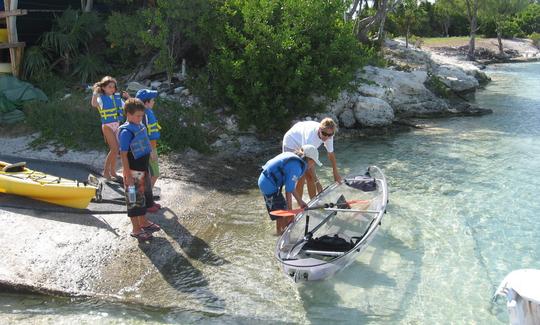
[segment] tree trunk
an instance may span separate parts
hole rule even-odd
[[[382,46],[384,43],[384,37],[385,39],[384,32],[384,28],[387,12],[387,6],[388,0],[380,0],[382,1],[380,9],[381,15],[379,27],[377,36],[380,47],[382,50]]]
[[[354,2],[351,8],[346,14],[346,20],[349,21],[351,20],[355,13],[356,13],[360,14],[361,10],[362,2],[362,0],[354,0]]]
[[[470,37],[469,46],[468,59],[474,62],[475,58],[475,40],[477,28],[477,20],[478,4],[478,0],[466,0],[467,10],[467,14],[469,19],[470,25]]]
[[[93,0],[81,0],[81,10],[84,12],[91,12],[93,8]]]
[[[406,48],[408,48],[409,42],[409,38],[410,28],[409,24],[407,24],[406,29],[406,36],[405,34],[406,42]]]
[[[497,27],[497,37],[499,50],[499,54],[500,56],[504,56],[505,55],[504,53],[502,41],[502,29],[499,27]]]

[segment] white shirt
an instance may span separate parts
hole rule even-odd
[[[283,141],[283,151],[287,148],[295,150],[300,149],[303,145],[308,144],[312,145],[316,148],[320,147],[320,145],[324,143],[325,149],[330,153],[334,151],[333,146],[333,137],[328,138],[327,140],[323,142],[319,137],[318,132],[320,126],[320,122],[310,121],[303,121],[295,124],[292,128],[288,130],[284,136]]]

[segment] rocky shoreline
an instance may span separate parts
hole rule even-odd
[[[64,212],[46,212],[1,208],[0,219],[11,230],[0,238],[0,243],[6,252],[0,272],[0,286],[1,290],[32,292],[54,295],[115,297],[127,287],[139,281],[137,275],[154,268],[159,269],[168,258],[179,258],[179,252],[188,250],[183,243],[200,244],[204,252],[210,251],[196,235],[206,229],[201,223],[210,221],[208,215],[220,205],[215,202],[226,202],[235,193],[249,190],[255,187],[259,166],[270,156],[280,151],[281,135],[260,140],[253,132],[239,132],[233,119],[223,116],[227,129],[212,145],[216,153],[209,156],[190,150],[161,157],[162,178],[158,184],[161,188],[163,205],[169,209],[159,213],[159,221],[165,230],[155,243],[147,247],[137,246],[129,235],[129,221],[124,214],[90,214],[82,220],[80,216]],[[328,111],[305,119],[317,119],[323,116],[331,116],[341,123],[339,137],[366,137],[370,135],[425,127],[430,118],[457,116],[476,116],[490,113],[489,108],[481,108],[470,104],[464,98],[490,80],[482,71],[482,66],[462,59],[416,49],[407,49],[399,42],[389,42],[386,56],[393,63],[389,68],[367,67],[356,76],[360,82],[352,91],[343,92],[338,100],[328,105]],[[83,152],[71,151],[51,145],[38,150],[28,147],[36,135],[2,137],[4,155],[53,161],[84,163],[91,172],[100,172],[106,153],[95,151]],[[178,95],[189,101],[195,101],[186,89],[180,89]],[[152,305],[150,301],[135,297],[135,302]],[[149,257],[141,260],[141,251]]]

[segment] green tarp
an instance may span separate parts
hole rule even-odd
[[[48,101],[48,99],[44,92],[29,83],[20,80],[12,76],[0,76],[0,124],[12,124],[24,120],[24,113],[16,109],[21,107],[23,102],[35,100],[40,101]]]
[[[44,92],[29,83],[20,80],[15,77],[11,76],[0,76],[0,91],[5,97],[11,101],[16,103],[22,101],[36,100],[41,101],[48,101],[48,99]]]

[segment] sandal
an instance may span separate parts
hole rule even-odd
[[[138,239],[139,242],[144,242],[153,238],[153,237],[151,233],[144,232],[146,231],[141,231],[141,232],[136,234],[132,232],[131,234],[130,232],[130,236]]]
[[[161,229],[162,228],[158,225],[154,223],[150,223],[150,225],[145,227],[142,227],[142,229],[146,232],[150,234],[154,232],[160,231]]]

